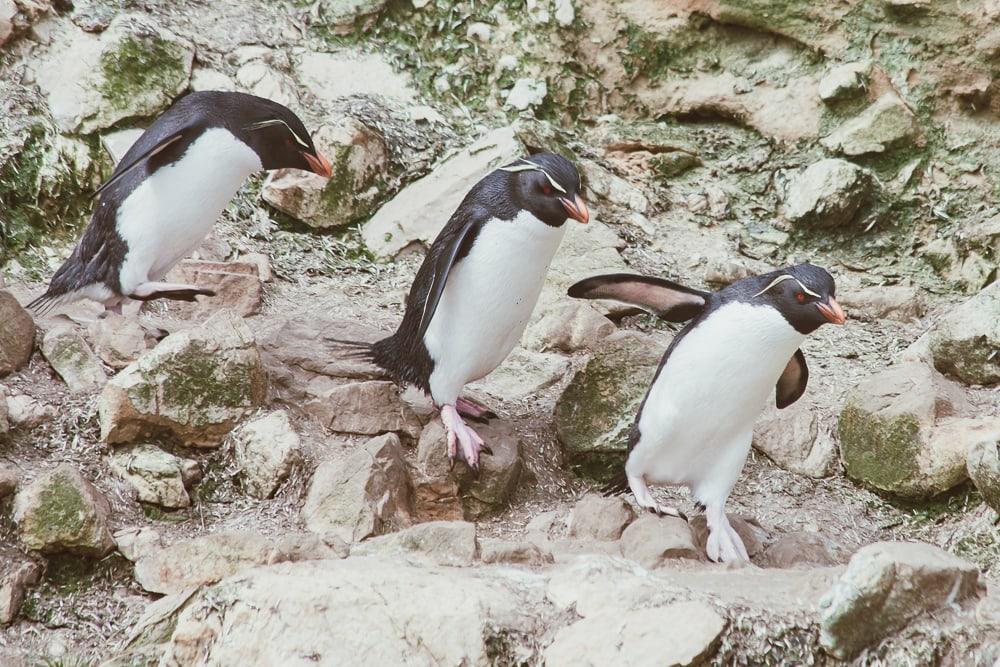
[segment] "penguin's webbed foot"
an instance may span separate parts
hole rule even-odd
[[[468,419],[481,423],[486,423],[487,421],[496,417],[496,413],[474,400],[463,397],[459,397],[456,402],[456,408],[459,414]]]
[[[706,551],[709,559],[715,562],[749,562],[749,557],[742,539],[729,522],[722,505],[709,506],[707,510],[707,520],[709,533],[706,545]]]
[[[642,508],[656,514],[661,517],[666,515],[688,520],[686,515],[676,508],[660,504],[653,498],[643,477],[639,476],[627,475],[627,480],[638,505]]]
[[[448,456],[452,464],[460,457],[474,472],[478,472],[480,453],[492,453],[478,434],[463,421],[454,405],[444,405],[441,409],[441,418],[447,433]]]

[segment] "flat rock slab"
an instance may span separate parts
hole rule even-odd
[[[422,562],[431,562],[439,565],[462,566],[467,567],[472,565],[479,556],[479,547],[476,535],[476,525],[470,522],[460,521],[436,521],[419,524],[402,531],[373,538],[359,544],[352,549],[352,553],[360,556],[369,555],[383,555],[414,558]]]

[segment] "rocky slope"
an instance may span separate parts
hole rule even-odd
[[[1000,53],[1000,5],[873,0],[841,4],[747,0],[514,1],[356,0],[220,3],[0,0],[0,664],[840,664],[994,664],[1000,657],[1000,324],[997,58]],[[850,322],[809,338],[810,387],[794,408],[764,414],[730,509],[754,561],[743,569],[713,565],[704,558],[704,521],[638,516],[630,503],[589,493],[622,461],[623,434],[673,330],[651,319],[565,298],[566,285],[596,272],[634,270],[711,288],[771,267],[808,259],[831,269]],[[446,465],[441,428],[425,399],[390,383],[377,369],[345,358],[333,338],[371,339],[395,326],[422,252],[471,184],[504,161],[540,148],[571,154],[585,174],[593,221],[568,233],[521,349],[471,392],[500,414],[483,430],[494,451],[478,478]],[[218,298],[102,318],[86,303],[34,321],[21,308],[67,254],[89,211],[88,196],[149,120],[185,90],[243,89],[287,103],[306,120],[337,174],[330,182],[292,171],[253,180],[234,201],[207,242],[176,270],[181,279],[216,287]],[[663,501],[692,510],[684,493],[664,489]]]

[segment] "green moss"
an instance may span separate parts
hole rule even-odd
[[[915,417],[907,415],[891,418],[877,417],[850,403],[841,413],[838,427],[844,466],[849,477],[864,484],[883,491],[904,492],[907,481],[915,474],[914,464],[920,447],[920,427]]]
[[[123,39],[116,50],[103,53],[101,57],[103,80],[101,87],[102,96],[115,108],[121,110],[129,108],[135,94],[145,91],[176,90],[182,86],[187,77],[180,46],[154,36],[139,38],[130,36]]]
[[[158,386],[164,403],[173,406],[181,406],[187,413],[191,424],[195,426],[213,421],[207,412],[216,407],[244,407],[253,403],[258,399],[255,390],[261,383],[257,368],[248,363],[234,362],[225,363],[212,351],[197,344],[170,359],[170,372],[161,377],[144,377],[141,399],[149,403],[153,397],[150,393]]]
[[[69,478],[56,473],[40,493],[37,512],[33,516],[34,532],[45,542],[55,537],[80,534],[86,526],[87,503],[77,488]]]

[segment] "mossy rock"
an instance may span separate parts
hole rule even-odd
[[[936,369],[967,384],[992,385],[1000,383],[1000,283],[995,283],[942,317],[930,332],[930,349]]]
[[[646,335],[627,333],[609,339],[574,377],[557,402],[555,412],[556,431],[569,463],[577,474],[600,481],[605,481],[621,470],[626,456],[628,436],[640,406],[666,348]]]
[[[841,413],[838,426],[843,460],[848,477],[867,485],[883,491],[898,491],[916,472],[915,462],[922,446],[920,423],[913,415],[906,414],[894,417],[884,417],[868,412],[856,405],[848,405]]]
[[[985,439],[974,445],[969,450],[967,464],[969,476],[976,487],[980,492],[985,502],[997,512],[1000,513],[1000,441]]]

